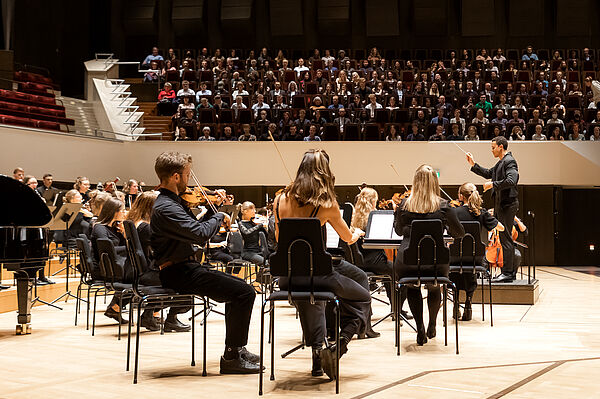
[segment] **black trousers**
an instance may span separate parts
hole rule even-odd
[[[512,236],[512,227],[514,223],[514,218],[516,215],[519,207],[519,203],[516,199],[509,204],[499,205],[501,204],[496,204],[495,211],[495,216],[500,223],[505,227],[504,231],[500,232],[500,240],[503,251],[503,259],[504,263],[502,269],[502,274],[511,274],[515,271],[514,264],[515,245]]]
[[[239,278],[205,267],[194,261],[187,261],[167,267],[160,271],[160,277],[163,287],[172,289],[181,294],[195,294],[201,296],[206,296],[218,302],[225,303],[225,312],[226,334],[225,345],[232,347],[241,347],[247,344],[251,316],[255,295],[254,289]]]
[[[331,274],[314,278],[315,290],[332,291],[340,300],[340,319],[342,335],[349,340],[365,328],[370,311],[370,294],[368,290],[368,279],[362,270],[346,261],[340,261],[335,267]],[[298,309],[306,346],[320,347],[324,341],[326,333],[325,303],[321,301],[312,304],[308,301],[296,301],[295,305]],[[295,290],[308,289],[310,285],[308,278],[294,278],[292,283]],[[280,287],[286,291],[289,287],[287,278],[280,278]]]
[[[476,276],[474,273],[463,271],[463,273],[457,272],[451,272],[449,275],[450,280],[455,284],[457,289],[465,291],[468,295],[474,293],[478,286]]]

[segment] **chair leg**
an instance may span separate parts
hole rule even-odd
[[[77,326],[78,311],[80,306],[80,297],[82,285],[81,286],[81,282],[78,286],[77,291],[76,305],[75,314],[75,320],[74,325]]]
[[[458,356],[459,352],[459,346],[458,327],[458,320],[456,320],[455,325],[455,330],[456,338],[455,336],[456,342],[455,340],[456,348],[456,353]],[[458,295],[458,291],[457,287],[453,284],[452,283],[453,293],[454,291],[455,295]],[[458,309],[455,303],[455,309],[458,310]]]
[[[142,310],[142,300],[139,301],[137,308],[137,312],[136,335],[136,345],[134,359],[134,375],[133,384],[137,384],[138,369],[139,363],[139,357],[140,335],[141,316]]]
[[[207,376],[206,366],[207,362],[207,325],[208,309],[209,299],[208,297],[204,298],[203,328],[203,370],[202,374],[203,376]]]
[[[493,327],[493,318],[492,307],[493,303],[492,296],[492,288],[491,277],[490,275],[489,284],[489,294],[490,298],[489,299],[490,309],[490,313],[491,327]]]
[[[397,287],[397,293],[396,291],[397,299],[397,305],[395,310],[396,316],[396,321],[395,319],[396,327],[396,336],[397,356],[401,356],[401,338],[400,309],[400,305],[399,307],[400,302],[399,299],[401,294],[402,286],[400,283]]]
[[[86,330],[89,330],[89,322],[90,304],[90,293],[91,289],[88,288],[87,293],[87,301],[86,320]]]
[[[482,311],[482,321],[485,321],[485,306],[484,287],[484,277],[482,272],[481,277],[481,293]]]
[[[195,366],[195,299],[192,299],[192,316],[191,335],[192,333],[191,342],[191,366]]]
[[[264,317],[266,301],[263,301],[261,307],[261,317],[260,342],[259,359],[260,357],[259,366],[259,396],[263,395],[263,375],[264,353]]]
[[[123,294],[122,292],[119,298],[119,316],[121,320],[122,318],[123,300]],[[118,340],[121,340],[121,323],[119,320],[118,327]]]
[[[274,361],[275,355],[274,357],[275,352],[274,343],[274,329],[275,329],[274,325],[275,305],[273,301],[271,301],[270,308],[270,326],[271,330],[270,334],[271,338],[271,370],[270,379],[271,381],[275,380],[274,371]]]
[[[340,313],[339,300],[336,300],[336,323],[335,327],[336,335],[336,351],[335,355],[336,361],[336,376],[335,374],[336,382],[336,394],[339,394],[339,388],[340,372],[339,368],[340,348]]]
[[[92,334],[90,335],[94,336],[95,334],[95,325],[96,311],[96,307],[97,297],[98,291],[96,291],[94,295],[94,302],[92,320]]]
[[[130,359],[131,337],[132,324],[133,316],[134,300],[130,305],[129,313],[128,326],[128,331],[127,350],[127,354],[126,371],[129,371]]]
[[[447,285],[443,284],[443,317],[444,330],[445,334],[444,341],[444,345],[447,346],[447,326],[448,322],[447,317],[447,296],[448,298]],[[455,311],[457,310],[456,306],[458,303],[457,297],[455,295],[454,302],[454,307]],[[456,320],[455,323],[458,323],[458,320]]]

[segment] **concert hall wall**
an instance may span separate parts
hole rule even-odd
[[[73,182],[78,175],[86,175],[93,184],[119,176],[123,180],[135,178],[145,182],[148,188],[158,183],[153,170],[155,157],[162,151],[172,150],[192,153],[194,168],[202,184],[212,187],[224,187],[238,198],[264,205],[266,193],[272,197],[276,190],[289,183],[290,178],[271,142],[240,143],[236,142],[124,142],[3,127],[0,131],[0,139],[5,150],[0,158],[0,172],[10,174],[16,166],[24,167],[27,172],[39,177],[48,172],[53,173],[56,182]],[[597,208],[600,183],[600,144],[591,142],[510,142],[510,148],[519,163],[520,216],[529,224],[528,211],[535,213],[536,264],[598,264],[599,241]],[[337,194],[340,201],[353,201],[358,186],[364,182],[376,187],[382,198],[390,198],[394,192],[404,192],[403,184],[410,185],[415,169],[424,162],[430,164],[440,172],[440,182],[450,196],[455,197],[458,186],[467,180],[480,185],[485,181],[470,172],[463,153],[452,142],[320,142],[319,147],[326,149],[332,158],[332,169],[336,177]],[[279,147],[292,177],[304,151],[315,147],[315,143],[281,142]],[[462,148],[473,153],[476,160],[487,167],[494,164],[489,142],[461,142]],[[594,253],[583,254],[580,247],[594,243],[596,249]],[[485,206],[493,207],[489,193],[484,193]],[[392,162],[398,169],[398,177],[390,166]],[[35,152],[32,148],[44,149]]]
[[[170,47],[198,50],[203,47],[245,49],[267,47],[275,55],[277,49],[288,49],[287,57],[307,56],[314,47],[339,49],[360,50],[373,46],[386,50],[399,50],[425,48],[448,49],[496,47],[521,49],[530,44],[537,48],[600,48],[600,2],[589,0],[345,0],[328,1],[308,0],[216,0],[191,2],[178,0],[55,0],[51,1],[16,1],[15,21],[28,21],[14,25],[12,48],[17,62],[48,67],[57,81],[61,83],[64,95],[83,95],[83,61],[92,58],[95,52],[114,52],[117,58],[128,61],[142,60],[156,44],[162,51]]]

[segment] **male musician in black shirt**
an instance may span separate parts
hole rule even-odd
[[[506,226],[512,226],[513,221],[519,208],[517,184],[519,179],[518,169],[518,165],[511,152],[507,152],[508,146],[508,142],[505,137],[501,136],[492,139],[491,147],[492,153],[499,161],[490,169],[483,168],[475,162],[471,153],[466,153],[467,161],[471,166],[471,171],[491,181],[484,183],[484,192],[491,189],[494,202],[495,215],[499,222]],[[507,228],[500,233],[500,241],[502,246],[504,257],[504,263],[501,274],[492,280],[494,282],[512,282],[516,276],[516,271],[514,267],[514,252],[515,254],[514,242],[511,236],[511,229]]]
[[[225,352],[220,361],[220,373],[225,374],[250,374],[259,372],[258,356],[249,352],[245,347],[247,343],[251,314],[255,297],[255,290],[242,280],[230,275],[203,266],[194,259],[195,250],[192,244],[203,244],[218,232],[224,215],[210,210],[199,222],[179,196],[187,187],[191,172],[192,158],[189,154],[183,154],[175,152],[164,152],[156,159],[155,170],[160,180],[160,193],[155,202],[150,223],[152,231],[151,244],[156,263],[160,269],[160,277],[163,287],[172,289],[183,294],[195,294],[208,297],[216,301],[225,303],[226,344]],[[224,190],[217,190],[218,195],[225,199]]]
[[[47,173],[43,175],[43,184],[37,186],[36,190],[44,199],[48,205],[52,205],[54,202],[56,197],[61,191],[52,186],[53,178],[52,174]]]

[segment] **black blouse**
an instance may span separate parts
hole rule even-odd
[[[244,251],[257,253],[261,253],[260,245],[259,232],[264,232],[266,233],[264,228],[261,224],[256,224],[252,221],[246,221],[244,220],[239,222],[239,230],[243,237],[244,241]]]
[[[455,238],[462,238],[465,234],[463,226],[461,225],[454,208],[450,208],[447,201],[440,198],[440,209],[434,212],[426,213],[416,213],[407,211],[403,209],[407,200],[403,200],[400,205],[396,208],[395,214],[394,227],[396,234],[403,236],[403,246],[408,246],[411,228],[411,224],[413,220],[418,220],[439,219],[446,228],[449,234]]]

